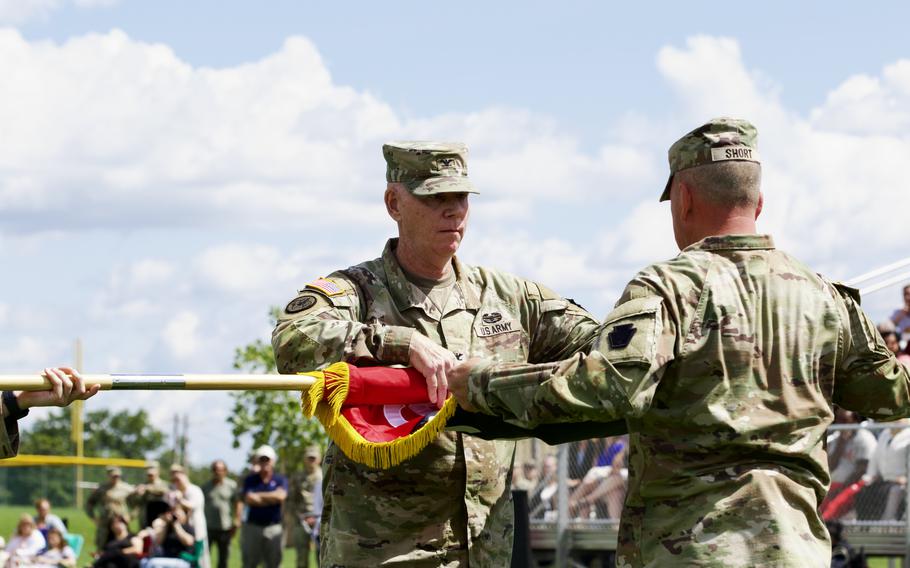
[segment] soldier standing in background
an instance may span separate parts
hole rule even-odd
[[[556,364],[531,366],[471,361],[453,371],[450,387],[462,406],[513,420],[527,427],[545,422],[626,420],[630,434],[629,485],[619,536],[617,566],[666,566],[783,567],[830,566],[831,548],[828,533],[817,511],[829,481],[824,442],[835,404],[879,420],[910,415],[910,374],[886,347],[874,325],[859,306],[859,292],[827,280],[774,246],[771,236],[756,234],[755,221],[763,206],[755,128],[744,120],[717,118],[687,134],[669,149],[671,176],[661,200],[670,200],[674,233],[681,252],[675,259],[650,265],[634,277],[605,321],[594,350]]]
[[[146,482],[135,487],[128,500],[129,505],[139,511],[140,528],[148,527],[157,516],[169,508],[166,501],[167,495],[170,490],[168,485],[159,475],[159,465],[156,460],[148,463],[145,470],[146,476]]]
[[[205,502],[204,509],[210,552],[212,547],[217,547],[218,555],[217,568],[227,568],[231,540],[239,527],[234,518],[234,511],[238,501],[237,483],[227,476],[227,467],[223,460],[216,460],[211,464],[212,478],[201,487]]]
[[[106,469],[108,476],[108,480],[93,491],[88,498],[85,505],[85,510],[89,518],[95,522],[96,526],[95,546],[99,552],[103,549],[108,540],[109,523],[113,517],[119,516],[129,520],[129,513],[127,505],[127,500],[133,491],[133,486],[123,481],[121,468],[109,465]]]
[[[398,228],[398,238],[389,240],[381,257],[310,282],[286,307],[271,338],[280,373],[315,370],[337,361],[411,365],[426,377],[430,404],[410,406],[413,411],[426,415],[434,413],[447,397],[446,375],[459,359],[475,356],[494,357],[501,361],[540,362],[559,360],[591,346],[599,323],[583,309],[540,284],[490,269],[465,265],[455,257],[468,223],[469,194],[477,192],[467,177],[466,147],[459,143],[403,142],[385,144],[382,151],[387,164],[385,206]],[[322,565],[364,566],[401,565],[421,567],[480,566],[508,566],[512,547],[513,519],[510,484],[515,442],[491,442],[460,433],[445,432],[413,459],[384,471],[355,463],[330,444],[324,462],[324,505],[320,536]]]
[[[309,564],[310,545],[315,542],[315,538],[320,512],[315,509],[316,491],[321,491],[322,472],[321,467],[321,454],[318,447],[312,446],[306,450],[304,457],[304,470],[293,475],[290,481],[291,490],[289,497],[289,504],[297,522],[294,531],[294,542],[297,553],[297,568],[306,568]]]

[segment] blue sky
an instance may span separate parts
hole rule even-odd
[[[0,130],[0,261],[7,271],[0,293],[0,367],[6,372],[30,371],[71,358],[72,340],[82,336],[90,372],[218,372],[229,368],[234,346],[268,336],[267,307],[285,303],[307,280],[377,255],[394,228],[381,207],[384,169],[379,146],[387,139],[440,138],[463,140],[471,147],[470,175],[483,194],[473,199],[472,225],[461,254],[468,262],[492,265],[540,280],[603,316],[636,268],[674,254],[667,207],[656,203],[666,177],[665,149],[681,134],[716,114],[749,117],[760,129],[767,201],[760,228],[775,235],[778,244],[834,278],[846,278],[907,256],[905,221],[910,189],[905,165],[910,152],[910,51],[904,39],[910,8],[897,3],[870,8],[844,2],[769,3],[747,17],[736,4],[684,5],[516,2],[435,4],[86,0],[0,0]],[[160,395],[108,393],[92,403],[117,407],[144,405],[165,430],[174,411],[192,412],[193,460],[241,456],[228,450],[226,396],[181,393],[160,404]],[[883,319],[899,301],[899,285],[864,300],[875,319]]]

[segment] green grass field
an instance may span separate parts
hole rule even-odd
[[[91,564],[92,558],[95,529],[94,525],[82,511],[70,508],[55,508],[53,512],[62,518],[67,520],[70,532],[81,534],[85,537],[86,543],[79,557],[77,566],[81,568]],[[34,514],[34,509],[29,507],[5,506],[0,506],[0,534],[7,540],[14,530],[22,513]],[[229,560],[229,568],[240,568],[241,564],[238,538],[235,538],[232,542]],[[294,568],[296,564],[296,553],[294,548],[285,549],[281,568]],[[311,555],[311,565],[315,565]]]
[[[86,540],[86,544],[80,555],[78,563],[79,568],[89,565],[92,561],[91,554],[94,550],[93,542],[95,530],[92,523],[82,511],[70,508],[60,508],[53,511],[62,518],[67,519],[71,532],[82,534]],[[19,516],[23,513],[34,514],[34,509],[26,507],[0,506],[0,534],[7,538],[11,535],[18,521]],[[236,537],[232,542],[231,553],[229,561],[229,568],[240,568],[241,564],[238,540]],[[294,568],[296,564],[296,553],[294,548],[285,549],[281,568]],[[888,558],[869,558],[869,568],[888,568]],[[901,559],[897,559],[894,566],[903,567]],[[316,566],[311,554],[311,566]]]

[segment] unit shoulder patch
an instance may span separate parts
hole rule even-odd
[[[306,310],[314,306],[318,299],[313,295],[307,294],[298,297],[289,302],[284,311],[289,314],[295,314]]]
[[[608,334],[608,342],[610,349],[622,349],[626,347],[631,343],[632,339],[637,331],[637,329],[633,323],[623,323],[612,328]]]

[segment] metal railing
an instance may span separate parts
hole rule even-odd
[[[624,459],[628,444],[626,436],[566,444],[552,448],[540,443],[531,454],[535,456],[516,464],[514,485],[528,492],[532,546],[539,552],[548,551],[558,567],[577,565],[569,560],[585,553],[615,551],[621,509],[627,485]],[[856,548],[863,547],[867,555],[903,556],[905,567],[910,565],[910,491],[894,480],[868,478],[872,457],[864,480],[842,489],[850,492],[833,506],[827,500],[820,505],[830,518],[844,524],[844,534]],[[829,441],[843,440],[844,432],[862,429],[873,434],[877,445],[882,437],[893,440],[885,451],[902,452],[903,478],[910,477],[910,431],[910,423],[866,423],[860,424],[837,424],[828,428]],[[891,455],[891,470],[884,473],[893,476],[895,456]],[[895,433],[881,434],[886,429],[893,429]],[[881,518],[886,511],[892,518]]]

